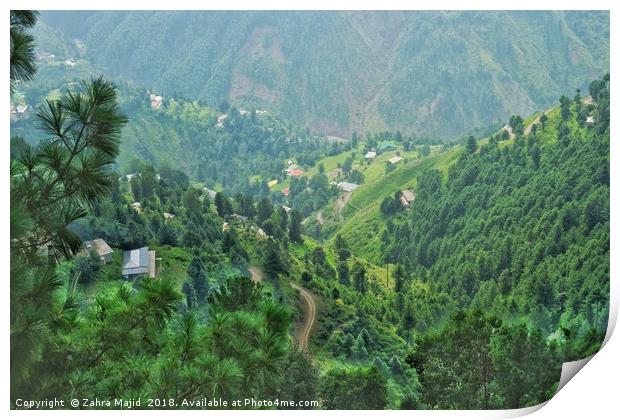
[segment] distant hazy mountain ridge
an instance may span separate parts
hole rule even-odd
[[[51,33],[74,44],[76,51],[112,74],[169,94],[197,97],[215,105],[225,97],[236,105],[268,109],[314,131],[337,135],[347,135],[354,130],[400,129],[404,132],[435,136],[457,136],[476,128],[497,123],[516,113],[526,115],[553,104],[559,95],[581,86],[607,72],[609,65],[609,14],[604,12],[190,12],[49,12],[42,15],[42,21],[52,29]],[[53,49],[53,41],[42,39],[39,44]]]

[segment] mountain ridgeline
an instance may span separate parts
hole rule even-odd
[[[114,77],[120,77],[169,95],[192,97],[214,105],[226,97],[233,105],[266,109],[315,132],[345,136],[354,131],[390,129],[430,136],[456,136],[505,121],[513,114],[529,115],[537,109],[547,108],[558,96],[605,74],[609,65],[609,14],[604,12],[235,12],[44,12],[38,34],[41,46],[56,54],[65,54],[70,51],[91,61]]]

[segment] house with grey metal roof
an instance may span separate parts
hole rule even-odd
[[[350,192],[358,188],[359,186],[358,184],[347,182],[341,182],[337,184],[337,187],[341,190],[345,192]]]
[[[122,274],[123,278],[131,280],[144,277],[153,278],[156,276],[156,266],[155,251],[149,251],[148,247],[144,247],[137,249],[128,251],[124,251],[123,255]]]
[[[84,246],[87,251],[89,251],[92,249],[97,253],[100,258],[101,262],[105,264],[111,261],[112,257],[113,250],[103,239],[100,238],[84,242]]]
[[[390,150],[396,150],[397,146],[394,142],[386,142],[379,144],[377,148],[378,152],[382,153],[383,152]]]

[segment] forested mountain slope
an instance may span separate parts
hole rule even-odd
[[[119,83],[119,104],[129,120],[121,135],[120,155],[116,162],[119,172],[130,173],[137,170],[137,160],[145,161],[155,165],[166,164],[182,169],[192,180],[204,183],[211,188],[225,188],[230,193],[241,192],[264,196],[268,195],[267,181],[282,176],[288,160],[294,158],[300,164],[311,165],[321,157],[339,152],[348,146],[341,142],[329,141],[323,136],[311,136],[304,132],[299,132],[273,114],[233,108],[226,103],[212,108],[199,101],[177,99],[165,97],[158,108],[152,108],[147,90],[137,88],[128,83]],[[39,103],[45,99],[50,99],[68,90],[75,82],[68,78],[65,82],[58,80],[57,73],[63,73],[54,63],[46,63],[40,67],[38,81],[28,85],[20,86],[20,92],[28,103]],[[36,116],[36,112],[32,109],[11,122],[12,136],[19,136],[34,144],[43,138]],[[88,61],[84,60],[65,72],[65,77],[82,75],[92,68]]]
[[[573,100],[563,96],[560,107],[550,112],[526,135],[519,120],[516,125],[517,137],[501,145],[499,134],[480,147],[471,139],[459,161],[448,169],[447,177],[437,170],[427,171],[418,178],[416,199],[410,210],[390,221],[382,237],[385,260],[403,265],[435,290],[447,293],[460,307],[477,306],[507,319],[528,318],[533,325],[549,333],[559,328],[576,328],[580,334],[590,329],[604,331],[607,325],[609,286],[609,77],[590,85],[594,105],[584,104],[578,94]]]
[[[347,135],[353,130],[400,129],[404,132],[437,136],[453,136],[506,120],[513,113],[528,115],[537,109],[546,108],[561,94],[604,74],[609,67],[609,13],[602,12],[235,12],[45,12],[38,33],[40,46],[56,54],[65,54],[72,49],[74,55],[87,57],[116,77],[121,77],[170,95],[199,98],[213,105],[227,97],[235,105],[268,109],[315,131]]]

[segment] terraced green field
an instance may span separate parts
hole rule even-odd
[[[350,245],[355,255],[363,256],[370,261],[376,264],[380,263],[380,252],[381,240],[380,235],[385,225],[385,219],[380,210],[380,204],[385,197],[392,196],[396,191],[410,188],[415,189],[417,182],[417,177],[424,171],[428,169],[438,169],[444,171],[457,159],[462,150],[461,147],[433,155],[426,158],[409,161],[389,174],[378,178],[373,182],[365,184],[354,192],[349,203],[343,210],[344,222],[336,232],[341,234]]]
[[[322,209],[309,219],[316,217],[319,212],[322,223],[322,238],[329,243],[338,233],[342,234],[356,256],[378,265],[382,264],[380,256],[380,235],[385,225],[385,218],[380,212],[380,205],[385,197],[392,196],[397,191],[416,187],[417,177],[425,170],[434,168],[444,171],[456,160],[461,152],[461,146],[443,152],[441,146],[431,146],[431,156],[422,158],[418,150],[410,151],[403,150],[384,152],[371,161],[366,161],[362,156],[363,148],[361,144],[356,150],[353,167],[364,175],[364,183],[344,200],[346,204],[342,203],[342,196],[332,200]],[[307,177],[317,173],[319,164],[323,164],[326,174],[334,170],[351,154],[350,150],[337,155],[324,158],[306,172]],[[403,158],[390,173],[386,173],[386,162],[398,153]],[[289,182],[277,186],[282,188]]]

